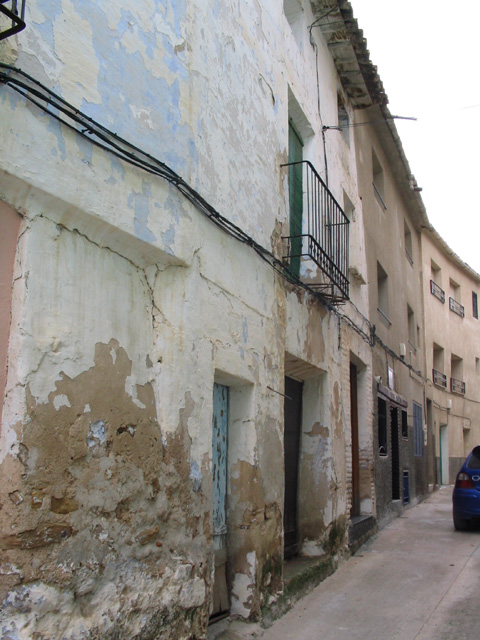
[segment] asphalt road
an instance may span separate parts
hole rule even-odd
[[[406,511],[359,550],[357,554],[341,565],[337,572],[295,605],[293,609],[259,636],[264,640],[298,639],[303,640],[456,640],[480,638],[480,531],[456,532],[453,527],[451,512],[451,487],[445,487],[430,496],[428,500]]]

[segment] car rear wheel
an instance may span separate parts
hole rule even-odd
[[[453,519],[455,529],[459,531],[464,531],[468,529],[468,520],[460,518],[454,516]]]

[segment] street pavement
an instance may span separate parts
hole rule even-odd
[[[480,530],[456,532],[453,527],[451,512],[452,487],[444,487],[420,504],[406,510],[402,516],[393,521],[365,544],[355,555],[343,563],[336,572],[296,604],[291,610],[264,632],[256,625],[233,624],[219,635],[209,633],[209,637],[232,639],[260,638],[264,640],[460,640],[476,640],[480,638]]]
[[[262,640],[300,639],[305,640],[464,640],[480,639],[480,531],[456,532],[453,527],[451,512],[452,487],[444,487],[420,504],[407,510],[360,549],[357,554],[341,565],[335,574],[328,578],[271,627],[262,634]]]

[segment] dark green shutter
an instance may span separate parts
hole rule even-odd
[[[290,251],[291,258],[290,265],[290,270],[298,277],[300,270],[300,256],[302,252],[302,237],[303,193],[302,164],[297,164],[289,167],[289,196],[290,218],[290,234],[291,238]],[[289,138],[288,163],[302,162],[303,158],[303,144],[301,139],[290,122],[289,125]]]

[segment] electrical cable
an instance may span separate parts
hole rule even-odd
[[[261,259],[269,265],[275,273],[294,286],[300,288],[322,304],[359,335],[367,343],[373,348],[378,344],[385,352],[421,377],[419,373],[392,350],[376,334],[375,327],[350,300],[348,301],[368,326],[368,333],[360,327],[348,316],[337,308],[319,292],[299,279],[286,265],[269,250],[258,243],[242,229],[223,216],[211,205],[180,176],[164,163],[116,134],[86,115],[34,78],[18,68],[0,62],[0,80],[0,84],[5,84],[50,116],[96,146],[112,154],[135,167],[162,178],[170,183],[204,215],[225,232],[237,240],[251,247]],[[52,111],[51,107],[61,113],[64,117]],[[35,86],[30,86],[26,80]],[[20,80],[16,75],[25,79]]]

